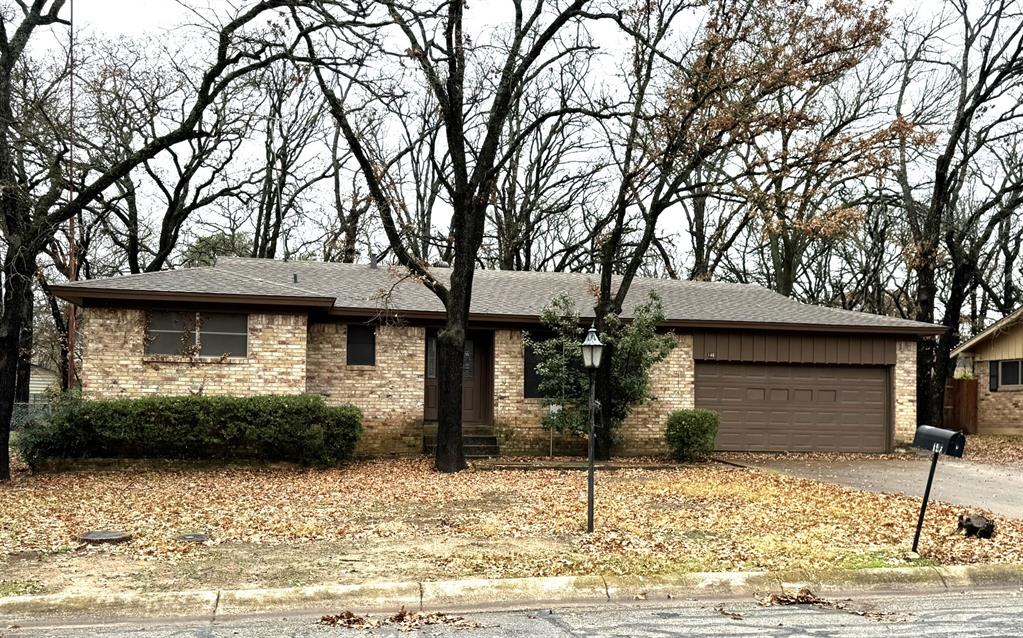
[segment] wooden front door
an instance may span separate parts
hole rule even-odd
[[[462,423],[477,424],[488,422],[490,394],[489,388],[490,340],[484,335],[473,333],[466,340],[462,379]],[[438,417],[437,347],[436,332],[429,332],[427,336],[426,351],[425,400],[425,420],[434,422]]]

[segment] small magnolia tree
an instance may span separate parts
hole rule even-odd
[[[540,391],[549,410],[542,419],[542,427],[564,434],[581,434],[588,431],[588,415],[589,379],[587,371],[583,366],[580,345],[585,329],[573,302],[565,295],[552,300],[541,315],[541,322],[551,334],[545,338],[526,333],[525,343],[536,354]],[[609,396],[614,397],[613,404],[601,406],[601,426],[609,428],[612,436],[634,406],[652,397],[650,390],[650,369],[668,356],[677,343],[671,335],[658,333],[656,328],[664,319],[662,304],[658,296],[652,293],[644,304],[636,307],[632,320],[626,323],[616,316],[610,318],[600,338],[603,343],[615,346],[604,352],[612,352],[611,360],[603,362],[611,368]]]

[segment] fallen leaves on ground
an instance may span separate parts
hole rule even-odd
[[[860,609],[850,606],[850,600],[836,601],[826,599],[816,595],[810,589],[803,587],[794,594],[789,592],[773,593],[755,598],[761,606],[808,605],[823,608],[833,609],[879,621],[892,621],[903,620],[900,616],[873,609]]]
[[[386,626],[396,626],[400,632],[410,632],[424,626],[435,625],[442,625],[459,628],[483,628],[480,624],[466,619],[460,616],[449,615],[435,612],[429,613],[408,611],[404,605],[396,614],[386,618],[378,620],[368,616],[362,616],[347,610],[335,615],[328,615],[321,617],[317,624],[332,626],[340,626],[359,629],[368,629]]]
[[[998,464],[1023,464],[1023,437],[1018,437],[994,435],[968,435],[966,443],[965,460],[981,463]]]
[[[545,470],[439,473],[423,458],[355,463],[338,469],[305,469],[288,466],[112,470],[23,475],[0,487],[0,557],[21,552],[59,553],[86,566],[93,551],[108,557],[182,564],[181,570],[197,570],[203,556],[220,545],[251,548],[231,554],[236,561],[263,561],[252,547],[300,547],[331,542],[335,552],[355,553],[359,561],[357,578],[402,579],[429,573],[431,578],[544,576],[588,574],[657,574],[699,571],[802,569],[905,564],[919,506],[917,498],[864,492],[764,471],[715,464],[597,473],[596,533],[585,534],[586,472]],[[959,508],[935,502],[928,510],[920,554],[943,564],[1023,563],[1023,521],[998,518],[998,535],[990,541],[965,538],[955,533]],[[133,534],[132,542],[77,551],[77,536],[92,529],[119,529]],[[208,532],[210,544],[181,543],[174,538],[184,532]],[[310,555],[309,562],[335,558]],[[301,570],[287,578],[306,579]]]

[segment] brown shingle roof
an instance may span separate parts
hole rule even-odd
[[[403,276],[399,269],[382,265],[374,270],[367,265],[222,257],[214,267],[186,269],[78,282],[54,288],[60,296],[72,300],[133,295],[143,299],[154,294],[199,295],[212,301],[224,295],[253,298],[273,297],[278,304],[293,301],[295,305],[332,305],[332,311],[341,314],[375,314],[383,310],[405,316],[440,316],[444,309],[437,298],[419,282]],[[630,290],[623,313],[626,317],[654,291],[661,297],[668,324],[795,328],[814,330],[937,333],[942,327],[902,319],[804,304],[755,285],[637,278]],[[475,272],[471,313],[474,319],[534,321],[551,299],[560,294],[569,295],[584,316],[593,310],[593,288],[599,279],[591,274],[482,270]],[[437,277],[446,278],[446,269],[437,268]]]

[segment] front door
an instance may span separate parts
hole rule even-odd
[[[466,339],[462,375],[462,422],[472,424],[486,423],[488,414],[489,384],[489,340],[483,335],[474,334]],[[426,353],[425,408],[425,418],[428,422],[437,420],[439,395],[437,377],[437,341],[435,333],[431,332],[427,335]]]

